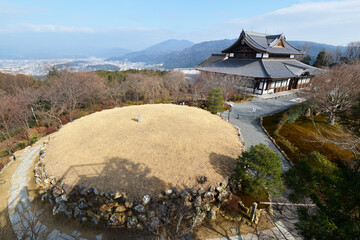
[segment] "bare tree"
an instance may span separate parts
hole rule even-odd
[[[32,240],[43,240],[47,239],[49,232],[48,228],[42,223],[40,221],[40,217],[42,213],[42,211],[41,210],[37,211],[38,208],[36,208],[32,210],[29,210],[23,213],[23,221],[21,222],[22,226],[16,230],[14,232],[18,239],[23,240],[29,239]]]
[[[312,47],[310,43],[307,42],[305,43],[300,47],[301,51],[305,54],[303,55],[296,55],[295,58],[300,61],[308,54],[309,54],[310,51]]]
[[[336,63],[340,62],[343,56],[343,52],[341,48],[341,47],[338,46],[335,51],[334,58],[334,59]]]
[[[356,41],[358,42],[350,42],[347,46],[346,52],[346,56],[350,59],[355,60],[359,60],[360,58],[360,41]]]
[[[0,89],[1,89],[9,94],[15,94],[19,91],[26,89],[32,88],[40,84],[36,81],[32,77],[20,74],[15,76],[8,74],[0,73]]]
[[[32,117],[32,113],[30,109],[31,105],[31,99],[27,95],[20,93],[19,93],[12,97],[12,105],[8,107],[10,107],[10,111],[12,111],[13,117],[17,125],[21,127],[24,131],[24,134],[25,138],[29,140],[30,136],[30,130],[29,121]]]
[[[94,104],[100,101],[105,92],[105,86],[103,80],[99,77],[93,73],[71,73],[67,71],[61,71],[58,75],[49,80],[48,85],[48,90],[49,94],[46,94],[47,99],[45,100],[49,101],[52,107],[51,116],[56,116],[62,113],[69,113],[70,120],[73,120],[73,112],[81,106],[85,106],[89,105]]]
[[[137,101],[141,100],[144,94],[143,94],[140,83],[145,81],[144,78],[147,77],[143,74],[129,74],[125,82],[127,90],[126,97],[129,100],[133,100]]]
[[[45,123],[46,126],[51,126],[54,122],[57,124],[62,125],[62,120],[61,122],[60,116],[65,113],[66,109],[65,105],[62,100],[63,97],[61,92],[55,87],[51,85],[44,85],[39,89],[38,89],[36,93],[37,97],[37,100],[33,102],[33,106],[37,115],[40,116],[41,120]]]
[[[185,77],[185,74],[179,71],[172,71],[168,73],[162,78],[164,78],[164,82],[166,89],[168,89],[175,102],[177,102],[181,93],[186,93],[188,89],[188,84]]]
[[[11,131],[15,126],[15,122],[14,117],[11,111],[10,107],[12,104],[13,97],[7,94],[3,95],[0,99],[0,133],[2,138],[3,138],[7,148],[7,150],[9,154],[13,154],[14,150],[15,150],[13,146],[14,141],[12,140]]]
[[[142,92],[143,92],[145,99],[149,101],[151,100],[152,103],[155,103],[155,99],[160,98],[162,90],[163,90],[163,83],[161,78],[157,76],[148,76],[142,75],[144,76],[138,80],[140,80],[139,84]]]
[[[348,129],[343,126],[342,127],[338,127],[336,132],[332,131],[332,135],[326,134],[327,131],[316,123],[312,117],[312,122],[315,129],[318,135],[314,135],[314,140],[306,140],[308,141],[319,142],[323,144],[328,143],[336,145],[343,149],[348,151],[353,154],[354,160],[351,165],[352,169],[360,170],[360,137],[353,134],[354,129]]]
[[[247,90],[250,82],[254,81],[253,78],[245,76],[236,76],[235,83],[236,84],[234,84],[237,89],[242,95],[244,99],[245,99],[247,95]]]
[[[108,81],[105,83],[106,87],[106,91],[107,97],[113,104],[118,105],[123,101],[127,100],[126,99],[126,95],[127,87],[125,82],[120,82],[115,80],[113,81]]]
[[[360,89],[360,65],[347,65],[343,64],[323,72],[322,74],[314,78],[310,89],[306,93],[309,98],[309,102],[314,106],[316,110],[328,114],[330,124],[334,126],[336,114],[348,110],[355,103],[356,99],[359,95]]]
[[[154,234],[159,240],[182,239],[188,234],[196,227],[201,223],[196,221],[195,222],[196,215],[191,205],[187,205],[184,200],[177,205],[172,207],[164,205],[159,205],[153,212],[153,216],[149,218],[145,224],[148,231]]]
[[[324,61],[325,59],[325,63],[326,65],[324,66],[329,66],[335,63],[335,55],[334,53],[330,51],[326,51],[325,57]]]

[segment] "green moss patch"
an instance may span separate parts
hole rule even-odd
[[[285,112],[280,112],[263,118],[263,126],[274,139],[280,147],[293,162],[297,162],[307,154],[313,151],[317,151],[326,156],[329,160],[338,164],[346,164],[346,162],[351,161],[353,157],[352,153],[339,147],[339,146],[333,144],[320,142],[317,139],[319,136],[311,120],[307,118],[303,117],[298,118],[294,123],[284,123],[279,129],[279,124]],[[324,136],[336,137],[339,130],[336,126],[329,125],[327,117],[319,115],[314,118],[316,124]]]

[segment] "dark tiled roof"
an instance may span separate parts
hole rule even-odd
[[[228,55],[224,53],[222,54],[213,54],[208,58],[198,65],[199,67],[203,67],[208,66],[216,62],[218,62],[224,60],[227,56]]]
[[[198,67],[197,70],[204,71],[221,73],[235,75],[252,77],[257,78],[271,78],[275,79],[280,78],[285,78],[298,77],[304,73],[308,72],[312,75],[316,74],[322,70],[307,65],[300,62],[294,59],[246,59],[228,58],[228,59],[218,62],[212,64],[208,66],[202,67]]]
[[[242,39],[252,48],[260,52],[268,53],[273,54],[277,54],[300,55],[304,54],[298,49],[293,46],[287,42],[285,37],[281,34],[275,35],[270,35],[255,33],[247,32],[243,30],[239,38],[233,45],[226,49],[221,52],[228,53],[232,51],[238,46],[240,46]],[[285,47],[274,47],[278,42],[282,41]]]

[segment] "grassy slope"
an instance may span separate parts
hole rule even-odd
[[[264,127],[293,162],[297,162],[299,160],[305,155],[313,151],[317,151],[326,156],[331,161],[338,163],[341,163],[352,160],[352,154],[348,151],[344,150],[333,144],[323,143],[314,141],[318,135],[312,122],[308,119],[304,117],[300,118],[293,124],[287,123],[280,129],[279,134],[287,139],[292,145],[293,150],[281,143],[277,137],[274,134],[275,127],[278,119],[282,113],[282,112],[270,116],[264,117],[263,122]],[[315,119],[316,124],[321,128],[324,135],[328,134],[331,135],[337,132],[336,126],[330,126],[327,122],[327,118],[323,116],[317,116]],[[294,151],[297,147],[298,151]]]

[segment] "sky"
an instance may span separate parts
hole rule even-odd
[[[360,0],[337,0],[333,1],[317,0],[310,1],[304,0],[255,0],[251,1],[231,0],[105,0],[98,1],[90,0],[11,0],[6,1],[0,0],[0,49],[53,49],[112,48],[124,48],[132,50],[139,50],[168,39],[186,39],[196,43],[204,41],[237,38],[242,30],[273,34],[284,33],[288,40],[299,40],[319,42],[335,45],[345,45],[352,41],[360,41]]]

